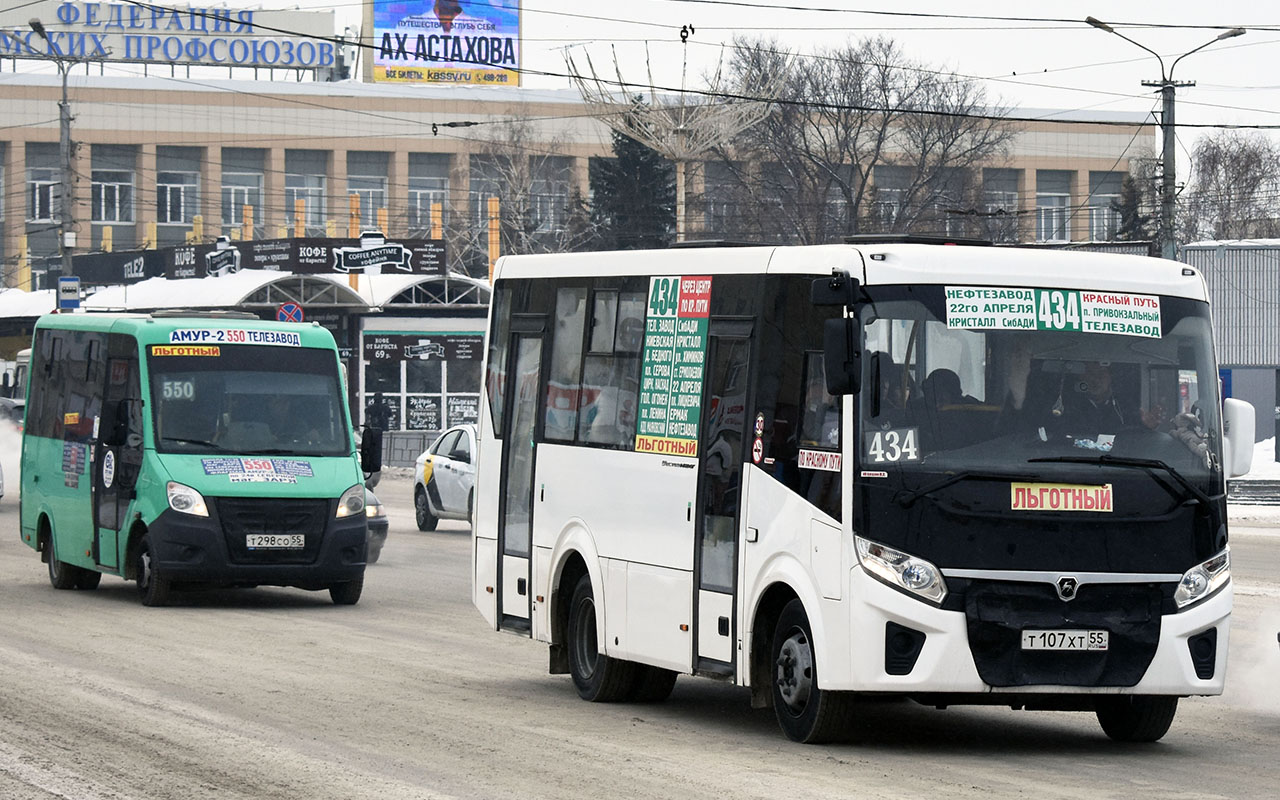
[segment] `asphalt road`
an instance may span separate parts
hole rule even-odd
[[[140,607],[133,584],[106,577],[96,592],[54,591],[37,556],[17,539],[17,507],[11,492],[0,504],[0,798],[152,799],[227,798],[724,798],[903,797],[1234,798],[1275,795],[1280,738],[1280,529],[1268,521],[1232,528],[1237,600],[1227,694],[1184,701],[1171,733],[1155,745],[1119,746],[1104,737],[1092,715],[962,707],[939,712],[906,702],[866,703],[854,742],[806,747],[783,739],[769,711],[750,710],[747,691],[705,679],[680,678],[670,701],[654,705],[598,705],[578,701],[567,676],[547,676],[545,646],[489,631],[468,600],[469,536],[460,524],[446,523],[429,535],[413,527],[408,480],[387,480],[377,489],[393,517],[390,538],[357,607],[334,607],[326,594],[269,588],[182,594],[175,608]]]

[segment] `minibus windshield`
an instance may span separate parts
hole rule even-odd
[[[194,347],[152,346],[148,355],[156,450],[160,452],[202,454],[343,456],[353,452],[349,428],[343,409],[337,364],[331,351],[307,348],[219,345]]]

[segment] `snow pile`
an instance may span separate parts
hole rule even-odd
[[[1275,461],[1275,438],[1273,437],[1259,442],[1255,445],[1250,473],[1238,480],[1280,480],[1280,464]]]

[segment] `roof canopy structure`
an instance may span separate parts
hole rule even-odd
[[[392,308],[423,308],[428,307],[483,308],[489,303],[490,289],[485,281],[461,276],[304,274],[259,270],[243,270],[229,275],[189,279],[152,278],[135,284],[104,287],[91,295],[84,304],[88,309],[144,311],[167,308],[238,308],[259,309],[274,308],[285,302],[294,302],[310,309],[324,308],[369,311]],[[29,300],[33,307],[40,306],[42,312],[56,306],[55,291],[35,293],[49,296],[47,301]],[[21,313],[4,314],[4,292],[0,297],[0,316],[27,316]]]

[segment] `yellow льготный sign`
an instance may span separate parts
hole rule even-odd
[[[1113,511],[1113,500],[1112,485],[1087,485],[1036,483],[1011,483],[1011,511],[1081,511],[1109,513]]]

